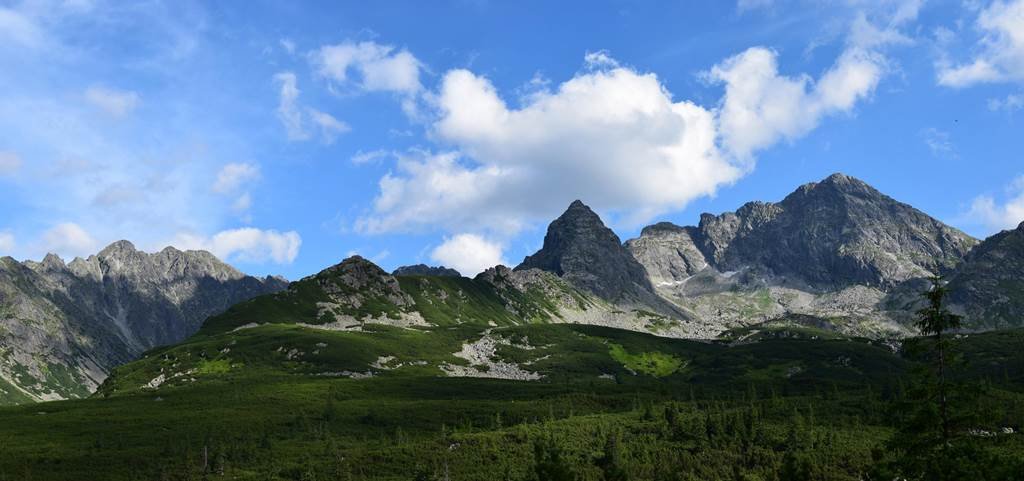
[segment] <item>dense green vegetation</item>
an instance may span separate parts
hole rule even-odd
[[[0,480],[540,480],[742,480],[746,481],[935,479],[924,466],[945,466],[954,460],[958,471],[938,470],[968,479],[997,480],[1023,479],[1024,451],[1024,329],[943,338],[942,392],[972,394],[948,398],[949,423],[936,416],[933,339],[911,339],[901,346],[835,334],[822,319],[784,319],[731,331],[714,343],[675,339],[603,327],[552,323],[552,292],[583,303],[591,302],[554,281],[523,291],[503,288],[503,279],[486,282],[461,278],[358,276],[367,266],[355,262],[294,283],[289,291],[253,299],[209,320],[199,333],[182,343],[149,351],[141,360],[119,367],[91,399],[0,408]],[[414,311],[432,325],[397,327],[365,321],[396,319]],[[657,324],[662,317],[638,310],[636,315]],[[940,425],[951,426],[945,439],[933,436]]]
[[[648,479],[831,480],[877,479],[893,452],[889,442],[901,425],[902,405],[909,397],[910,373],[924,358],[905,359],[887,348],[856,339],[767,338],[753,343],[707,343],[665,338],[594,326],[539,324],[493,328],[467,325],[411,329],[367,325],[364,332],[337,332],[278,324],[231,331],[206,331],[181,344],[152,351],[143,359],[120,368],[92,399],[0,408],[0,480],[177,480],[194,479],[311,480],[341,479],[574,480]],[[981,452],[1001,470],[981,479],[1020,479],[1024,405],[1024,331],[1002,331],[967,336],[951,344],[969,360],[960,376],[983,381],[985,396],[976,396],[969,410],[986,414],[973,425]],[[441,366],[470,364],[453,353],[486,335],[498,340],[494,357],[545,376],[539,381],[446,377]],[[143,387],[162,375],[166,379],[155,389]]]

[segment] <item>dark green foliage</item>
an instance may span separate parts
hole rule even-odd
[[[438,366],[467,362],[451,354],[483,335],[485,325],[411,329],[366,325],[363,332],[325,331],[281,323],[234,331],[205,332],[181,344],[148,352],[144,359],[121,367],[93,399],[0,408],[0,480],[362,480],[720,480],[839,480],[880,479],[877,466],[903,454],[886,443],[903,421],[894,412],[911,394],[905,374],[927,356],[904,359],[887,349],[859,340],[770,339],[736,346],[664,338],[596,326],[541,324],[493,328],[490,334],[510,341],[497,347],[498,357],[545,376],[536,382],[446,377]],[[979,479],[1012,479],[1024,449],[1021,435],[1003,435],[999,428],[1024,426],[1024,386],[1018,366],[999,367],[1020,359],[1022,332],[1006,331],[950,339],[950,349],[984,367],[968,373],[989,385],[976,410],[987,415],[982,428],[999,435],[979,438],[968,454],[1000,468]],[[631,354],[658,353],[686,362],[686,367],[663,377],[631,374],[609,351],[612,344]],[[196,369],[193,373],[172,378],[155,390],[141,387],[158,376]],[[376,374],[365,380],[325,374],[343,371]],[[391,370],[371,367],[381,356],[392,356]]]
[[[984,410],[982,399],[992,396],[979,379],[965,376],[960,372],[963,366],[948,333],[960,327],[961,319],[946,308],[945,301],[948,291],[940,278],[932,278],[932,287],[924,295],[929,304],[919,311],[916,325],[926,337],[908,345],[910,352],[924,362],[911,371],[910,388],[906,397],[899,405],[901,409],[897,433],[889,443],[888,466],[879,468],[877,476],[886,477],[892,476],[915,480],[1015,479],[1004,469],[1022,464],[986,448],[984,437],[997,437],[1003,433],[999,424],[1009,419],[993,416],[994,412]]]

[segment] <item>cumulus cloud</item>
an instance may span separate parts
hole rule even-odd
[[[965,87],[981,83],[1013,81],[1024,81],[1024,0],[1012,0],[1008,1],[996,0],[979,12],[975,25],[982,35],[977,46],[977,55],[967,62],[954,65],[944,58],[938,63],[938,81],[941,85],[957,88]]]
[[[264,263],[271,262],[279,264],[291,264],[298,255],[301,245],[301,238],[297,232],[291,231],[282,233],[275,230],[262,230],[254,228],[240,228],[242,229],[226,230],[209,237],[198,236],[193,234],[180,234],[170,243],[179,249],[206,250],[224,260],[229,260],[254,263]]]
[[[311,57],[315,67],[320,75],[342,85],[353,84],[366,91],[387,91],[408,94],[416,94],[422,87],[419,78],[421,63],[409,51],[371,41],[357,42],[348,41],[338,44],[324,46],[312,53]]]
[[[232,163],[224,166],[218,173],[217,178],[212,187],[213,191],[220,194],[228,194],[236,191],[245,184],[259,179],[262,175],[258,165],[246,163]]]
[[[0,231],[0,255],[10,255],[15,248],[17,244],[14,235],[8,232]]]
[[[97,246],[97,242],[90,233],[77,224],[68,222],[58,224],[44,232],[42,236],[42,244],[48,253],[55,253],[66,258],[78,256],[86,256],[95,253]]]
[[[123,117],[129,114],[138,106],[140,102],[138,93],[131,91],[126,91],[106,88],[98,86],[94,86],[87,88],[84,94],[86,100],[95,107],[113,117]]]
[[[13,175],[19,171],[23,163],[22,158],[13,152],[5,151],[0,151],[0,177],[4,176]]]
[[[992,195],[981,195],[974,199],[969,210],[965,216],[967,222],[983,226],[992,231],[1016,228],[1024,219],[1024,175],[1018,177],[1006,188],[1006,198],[1004,203],[999,203]]]
[[[619,65],[604,52],[587,54],[585,70],[552,90],[542,89],[522,99],[520,108],[508,106],[488,79],[463,69],[448,71],[432,100],[437,116],[431,127],[435,139],[454,147],[446,152],[412,152],[398,157],[397,170],[382,177],[372,213],[357,221],[357,228],[369,233],[440,227],[449,231],[482,230],[501,235],[513,234],[532,221],[549,218],[577,197],[629,224],[638,224],[664,212],[681,209],[695,198],[714,194],[719,187],[735,181],[751,166],[754,153],[783,139],[793,140],[809,132],[828,114],[850,111],[858,101],[870,95],[884,72],[882,57],[866,49],[852,46],[816,81],[806,76],[786,77],[778,73],[775,51],[754,47],[713,67],[704,77],[725,87],[725,96],[716,108],[706,108],[686,100],[675,100],[655,75]]]
[[[507,264],[503,258],[503,249],[501,244],[489,241],[481,236],[463,233],[445,239],[443,243],[431,251],[431,259],[445,266],[453,268],[466,276],[473,276],[486,269],[501,264]]]
[[[770,146],[782,139],[793,141],[817,127],[823,117],[831,114],[850,111],[857,101],[869,96],[875,89],[884,72],[884,57],[861,47],[851,47],[841,54],[833,66],[816,81],[807,76],[788,77],[778,74],[777,53],[766,48],[756,47],[728,59],[712,68],[705,76],[709,81],[725,85],[725,94],[719,112],[719,125],[723,147],[738,159],[750,160],[755,152]]]

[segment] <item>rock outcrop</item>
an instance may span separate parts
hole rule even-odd
[[[415,264],[417,265],[402,266],[394,270],[392,275],[397,276],[409,276],[413,275],[426,276],[455,277],[460,277],[461,275],[457,270],[441,266],[430,266],[423,264]]]

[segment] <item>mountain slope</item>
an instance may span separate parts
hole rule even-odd
[[[353,256],[314,275],[295,282],[282,292],[255,298],[232,307],[224,313],[207,320],[200,332],[210,334],[255,327],[267,324],[288,324],[335,331],[357,331],[379,325],[406,327],[433,327],[466,325],[492,327],[539,323],[577,323],[601,325],[680,336],[688,335],[692,326],[652,312],[624,308],[607,302],[551,273],[537,269],[512,270],[504,266],[496,266],[472,278],[428,275],[392,276],[361,256]]]
[[[749,202],[736,211],[719,215],[703,214],[698,226],[681,227],[665,222],[644,228],[639,238],[628,241],[626,246],[643,266],[659,293],[695,312],[698,318],[721,330],[798,315],[814,316],[833,328],[860,335],[897,335],[909,333],[907,326],[912,310],[903,309],[905,304],[888,296],[905,282],[951,271],[978,241],[908,205],[896,201],[861,181],[839,173],[820,181],[802,186],[778,203]]]
[[[670,303],[657,296],[644,268],[622,244],[618,236],[604,224],[600,217],[580,201],[576,199],[563,214],[549,225],[542,248],[534,254],[527,257],[515,270],[519,271],[535,269],[553,273],[568,283],[611,303],[625,306],[646,308],[662,314],[685,319],[685,314]]]
[[[983,329],[1024,326],[1024,222],[1015,229],[1001,232],[985,240],[972,250],[950,278],[951,301],[966,315],[969,327]]]
[[[8,386],[0,385],[0,403],[30,400],[44,400],[86,396],[101,382],[112,368],[134,359],[145,350],[182,340],[197,330],[206,317],[223,311],[236,302],[283,288],[287,283],[277,278],[258,279],[244,275],[204,251],[181,252],[170,247],[154,255],[138,251],[128,241],[119,241],[87,259],[78,258],[66,265],[59,257],[50,254],[41,261],[20,263],[10,258],[0,259],[0,377]]]

